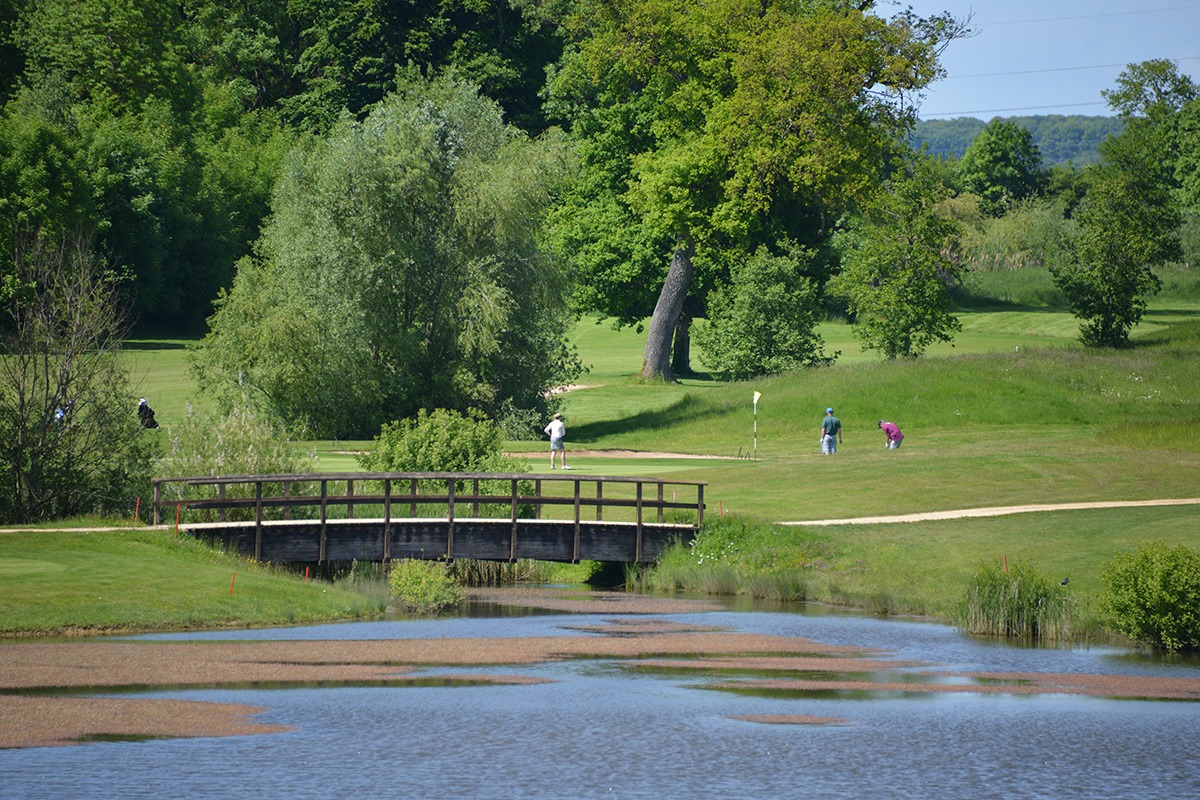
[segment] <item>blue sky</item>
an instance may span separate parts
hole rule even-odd
[[[994,117],[1057,114],[1112,115],[1100,93],[1111,88],[1125,65],[1160,57],[1176,61],[1179,71],[1200,83],[1200,2],[1183,0],[919,0],[899,4],[879,0],[876,12],[888,16],[907,4],[923,17],[946,10],[960,18],[973,13],[972,28],[979,31],[974,37],[952,42],[941,58],[949,76],[930,87],[919,112],[922,119],[973,117],[986,121]]]

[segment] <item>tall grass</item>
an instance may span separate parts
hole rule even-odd
[[[993,562],[981,566],[969,583],[963,610],[963,627],[967,632],[979,635],[1054,640],[1071,640],[1076,615],[1075,603],[1065,588],[1053,585],[1047,578],[1028,563],[1018,562],[1011,566]]]
[[[745,517],[731,515],[710,520],[690,543],[673,545],[663,554],[649,584],[655,588],[666,591],[690,591],[711,594],[744,594],[758,598],[782,600],[804,600],[807,596],[808,576],[828,571],[837,560],[836,548],[822,535],[810,529],[788,528]]]

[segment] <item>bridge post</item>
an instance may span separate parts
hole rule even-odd
[[[326,480],[322,479],[321,484],[320,507],[320,525],[319,546],[318,563],[325,562],[326,552],[326,536],[327,514],[328,486]]]
[[[290,501],[291,497],[291,493],[290,491],[292,482],[287,480],[284,484],[284,497],[285,501]],[[285,503],[284,508],[283,516],[285,520],[291,520],[291,507],[290,503]]]
[[[455,482],[453,478],[448,479],[448,518],[447,541],[447,551],[446,556],[448,560],[452,560],[454,556],[455,501]]]
[[[263,494],[263,483],[260,479],[256,484],[255,523],[255,561],[261,561],[262,526]],[[224,484],[221,484],[221,488],[224,489]]]
[[[642,559],[643,533],[643,485],[641,481],[638,481],[636,491],[636,530],[635,553],[635,561],[639,563]]]
[[[573,563],[578,563],[580,559],[581,539],[580,516],[581,499],[580,494],[581,488],[579,479],[574,479],[574,533],[573,556]]]
[[[510,543],[510,562],[516,560],[517,537],[518,501],[518,479],[512,479],[511,484],[511,521],[512,525]]]
[[[701,527],[703,523],[704,503],[704,485],[700,485],[697,487],[698,491],[697,510],[698,512],[697,527]]]
[[[414,518],[417,516],[416,503],[417,490],[418,486],[418,482],[415,478],[411,480],[410,491],[410,495],[412,499],[410,506],[410,517]]]
[[[664,485],[660,482],[658,485],[657,499],[659,503],[657,513],[657,522],[661,524],[664,519],[663,507],[664,495]]]
[[[473,501],[472,510],[472,517],[479,517],[479,503],[478,499],[479,493],[479,486],[480,484],[479,479],[475,478],[473,482],[473,493],[476,499]]]
[[[347,518],[353,519],[354,515],[354,503],[353,499],[354,493],[354,480],[350,479],[347,479]]]
[[[596,484],[596,521],[602,521],[602,505],[601,501],[603,497],[603,482],[597,479]]]
[[[382,557],[384,561],[390,560],[391,518],[391,479],[385,479],[384,484],[384,530],[383,553]]]
[[[161,517],[159,504],[161,501],[161,484],[157,483],[154,483],[153,490],[153,522],[155,526],[159,526]]]
[[[541,519],[542,515],[542,493],[541,489],[542,485],[542,481],[538,478],[535,482],[535,519]]]
[[[223,502],[225,499],[226,488],[224,483],[218,484],[218,499]],[[221,507],[218,512],[218,521],[222,522],[226,521],[226,511],[224,507]]]

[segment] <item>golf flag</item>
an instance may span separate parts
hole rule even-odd
[[[755,391],[753,396],[754,410],[754,459],[757,460],[757,404],[761,396],[761,392]]]

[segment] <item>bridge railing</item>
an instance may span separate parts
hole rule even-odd
[[[154,524],[162,524],[163,511],[173,511],[178,522],[186,510],[220,523],[234,517],[260,526],[271,518],[292,519],[295,512],[308,519],[319,519],[323,527],[329,519],[352,518],[365,511],[378,511],[386,523],[401,517],[436,517],[448,520],[452,530],[455,517],[528,518],[543,519],[543,514],[579,523],[586,516],[602,520],[607,509],[640,525],[650,522],[663,523],[668,512],[672,521],[699,527],[703,522],[705,482],[622,476],[554,475],[523,473],[351,472],[177,477],[154,478]]]

